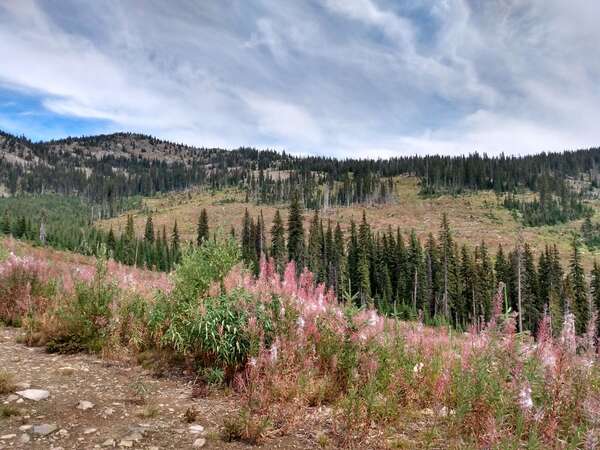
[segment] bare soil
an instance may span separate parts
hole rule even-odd
[[[60,355],[48,354],[41,348],[29,348],[17,342],[20,330],[0,327],[0,370],[7,371],[14,376],[15,392],[26,387],[50,391],[49,398],[38,402],[16,398],[15,394],[0,394],[0,449],[26,448],[37,449],[79,449],[125,447],[152,449],[189,449],[197,439],[204,438],[206,442],[203,448],[226,449],[257,448],[240,442],[224,442],[220,437],[224,417],[237,411],[239,406],[236,396],[221,390],[199,399],[192,398],[192,382],[176,377],[158,379],[140,366],[104,360],[88,355]],[[317,448],[313,430],[299,428],[295,433],[282,436],[275,434],[268,436],[263,448],[286,449]],[[43,424],[56,425],[56,431],[46,436],[39,436],[26,427]],[[198,412],[195,423],[188,423],[185,419],[186,410],[193,408]],[[94,406],[86,411],[78,408],[80,401],[92,402]],[[204,429],[203,433],[193,434],[190,425],[201,425]],[[5,417],[6,410],[18,414]]]

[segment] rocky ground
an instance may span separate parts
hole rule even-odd
[[[195,399],[191,397],[192,387],[190,383],[176,378],[157,379],[141,367],[99,359],[88,355],[51,355],[38,348],[29,348],[17,342],[18,330],[0,327],[0,369],[14,374],[15,392],[0,395],[0,449],[26,448],[43,449],[137,448],[152,449],[175,448],[217,448],[236,449],[250,447],[240,442],[226,443],[220,437],[224,417],[236,410],[236,398],[221,392],[210,395],[206,398]],[[310,430],[298,430],[297,434],[284,436],[270,436],[262,447],[285,449],[312,448],[317,446]],[[196,418],[190,422],[190,410]]]

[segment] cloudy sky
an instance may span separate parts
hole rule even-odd
[[[380,157],[418,153],[525,153],[600,146],[600,2],[587,0],[292,0],[4,0],[0,2],[0,129],[37,139],[117,131],[138,131],[191,145],[232,147],[244,145],[282,149],[297,153]]]

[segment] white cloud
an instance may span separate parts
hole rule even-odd
[[[108,120],[117,128],[146,132],[170,139],[206,146],[275,146],[297,152],[378,157],[418,152],[465,153],[470,151],[520,153],[599,145],[600,129],[596,124],[600,111],[600,29],[596,23],[600,10],[598,2],[550,0],[420,0],[415,2],[384,0],[319,0],[299,2],[233,0],[228,4],[182,0],[167,3],[159,1],[69,1],[49,5],[44,1],[26,0],[0,3],[0,86],[37,96],[45,108],[56,115]],[[0,116],[0,124],[25,123]],[[32,122],[31,130],[41,126]]]

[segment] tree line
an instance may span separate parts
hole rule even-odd
[[[133,196],[145,196],[197,187],[209,189],[238,188],[246,192],[248,199],[259,204],[288,203],[299,189],[304,207],[314,209],[369,203],[387,203],[393,199],[393,177],[404,175],[419,177],[422,195],[459,194],[468,190],[493,190],[499,193],[515,193],[525,188],[540,194],[536,202],[517,202],[514,197],[507,197],[507,207],[521,212],[525,224],[549,224],[569,220],[585,213],[581,200],[584,193],[561,180],[585,178],[588,191],[600,186],[600,152],[598,148],[523,156],[492,156],[476,153],[464,156],[418,155],[377,160],[359,159],[339,159],[317,156],[294,156],[287,153],[243,147],[235,150],[212,148],[198,148],[168,142],[140,134],[121,133],[38,142],[0,132],[0,182],[12,196],[22,193],[42,194],[48,192],[85,197],[95,205],[99,218],[112,217],[121,199]]]
[[[447,217],[443,214],[438,234],[431,233],[422,241],[414,231],[405,232],[399,228],[373,232],[365,212],[358,224],[352,220],[347,230],[329,220],[324,221],[317,211],[313,212],[308,229],[304,227],[304,209],[298,195],[294,195],[290,204],[286,222],[278,209],[271,224],[265,223],[262,213],[253,218],[246,209],[241,230],[229,232],[239,240],[243,261],[257,274],[261,258],[271,258],[280,272],[289,260],[295,261],[299,270],[305,266],[313,273],[316,279],[332,288],[340,298],[361,305],[372,304],[384,313],[408,319],[420,316],[428,323],[448,323],[462,329],[483,324],[491,318],[491,300],[500,282],[505,286],[506,309],[518,313],[520,328],[535,333],[545,312],[551,314],[555,329],[560,329],[566,310],[575,313],[577,333],[584,333],[600,304],[600,267],[596,262],[588,278],[583,270],[579,241],[574,239],[568,267],[563,267],[558,248],[548,246],[535,258],[530,245],[520,239],[510,252],[499,246],[493,257],[484,241],[474,246],[460,245],[455,239]],[[169,231],[165,226],[155,230],[152,216],[148,215],[142,236],[136,236],[133,217],[128,215],[124,232],[119,235],[111,228],[107,231],[88,226],[85,232],[60,235],[73,240],[63,242],[63,248],[92,255],[104,244],[114,259],[123,263],[155,270],[170,271],[180,260],[182,244],[176,221]],[[52,237],[42,221],[35,227],[32,220],[23,216],[10,218],[5,212],[0,223],[0,232],[40,243],[55,244],[58,237]],[[198,218],[196,240],[191,245],[200,245],[209,239],[217,239],[210,231],[208,214],[204,208]]]

